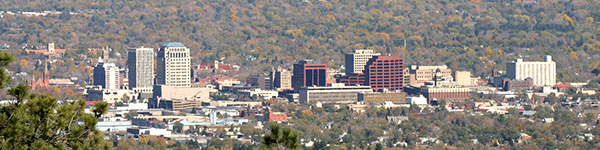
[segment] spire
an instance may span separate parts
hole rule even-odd
[[[441,71],[438,67],[436,70],[436,72],[434,76],[434,87],[438,87],[439,86],[439,82],[441,79]]]

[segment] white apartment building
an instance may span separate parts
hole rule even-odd
[[[518,80],[523,80],[527,78],[532,78],[535,86],[552,86],[556,84],[556,63],[552,60],[551,56],[547,55],[545,61],[531,61],[525,62],[521,59],[517,59],[516,61],[512,62],[506,64],[508,78]]]
[[[100,57],[94,69],[94,73],[93,76],[94,82],[93,80],[94,85],[98,85],[105,89],[119,89],[119,68],[113,63],[105,63]]]
[[[157,75],[156,80],[158,85],[164,85],[178,87],[190,87],[191,83],[191,75],[190,64],[191,62],[190,49],[186,47],[182,43],[178,42],[169,42],[162,45],[158,52],[157,67]]]
[[[364,67],[368,61],[370,59],[374,56],[378,56],[382,55],[380,53],[376,53],[372,50],[362,49],[364,50],[354,50],[354,53],[349,53],[345,55],[345,71],[347,75],[353,73],[363,73]]]

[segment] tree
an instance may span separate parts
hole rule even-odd
[[[13,62],[15,58],[14,57],[12,54],[3,52],[4,53],[0,53],[0,89],[2,89],[6,88],[6,84],[10,83],[12,81],[6,70],[7,65]]]
[[[174,131],[179,132],[177,133],[182,133],[183,129],[183,124],[179,121],[177,121],[173,126]]]
[[[59,106],[56,98],[46,95],[30,94],[30,88],[25,83],[21,83],[7,90],[8,94],[16,99],[16,101],[0,107],[0,138],[0,149],[111,149],[110,145],[103,140],[103,134],[95,127],[99,116],[107,111],[107,103],[97,103],[92,110],[93,114],[85,113],[86,104],[84,100],[72,101]],[[12,55],[7,53],[0,53],[0,88],[4,88],[10,82],[10,78],[6,73],[5,68],[13,59]]]
[[[222,138],[226,136],[227,134],[227,132],[224,128],[220,127],[219,127],[214,133],[216,137]]]
[[[122,95],[122,102],[125,103],[130,103],[130,98],[126,93]]]
[[[106,103],[98,103],[92,110],[93,114],[85,113],[86,104],[83,100],[69,102],[61,106],[58,105],[56,98],[46,95],[29,94],[29,88],[23,82],[17,86],[9,89],[9,94],[18,100],[13,103],[0,108],[0,134],[3,138],[0,142],[1,149],[86,149],[97,148],[110,149],[108,143],[104,141],[102,133],[95,128],[99,116],[106,112],[107,107]]]
[[[281,129],[281,126],[278,124],[271,124],[270,129],[271,127],[271,134],[266,134],[268,135],[263,136],[263,141],[261,142],[263,145],[263,149],[274,149],[278,150],[283,149],[298,149],[299,147],[298,141],[299,141],[298,135],[296,131],[292,131],[292,129],[286,127],[286,128]]]

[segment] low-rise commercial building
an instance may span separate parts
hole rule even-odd
[[[411,104],[422,105],[426,105],[428,104],[427,97],[426,99],[423,95],[419,95],[419,97],[410,97],[406,98],[407,103]]]
[[[252,86],[255,86],[262,90],[267,90],[271,89],[272,82],[271,77],[262,75],[251,75],[247,77],[246,82],[248,84]]]
[[[87,91],[86,101],[103,101],[108,103],[111,104],[118,102],[123,102],[136,99],[138,94],[131,90],[121,89],[105,89],[98,87],[90,89],[88,90]]]
[[[127,131],[127,133],[130,133],[136,135],[151,135],[158,136],[171,135],[172,133],[166,129],[148,128],[128,128]]]
[[[278,91],[264,90],[259,89],[255,89],[253,90],[245,90],[239,91],[239,95],[249,98],[254,97],[252,96],[256,95],[258,99],[259,98],[266,99],[275,98],[279,96],[279,92]]]
[[[534,86],[532,78],[527,78],[524,80],[516,80],[504,79],[504,81],[503,90],[507,91],[524,90],[529,90],[533,89]]]
[[[286,122],[288,121],[288,117],[286,113],[280,112],[275,112],[269,111],[268,116],[267,114],[267,118],[268,120],[266,121],[273,122]]]
[[[195,87],[180,87],[161,85],[156,85],[158,86],[154,86],[153,95],[154,98],[165,99],[173,99],[184,100],[199,101],[206,102],[210,101],[210,93],[211,89],[207,88]]]
[[[131,127],[132,123],[131,121],[111,121],[109,122],[99,122],[96,124],[96,128],[101,131],[115,132],[120,131],[126,131],[127,129],[127,128]]]
[[[435,80],[435,75],[437,70],[440,70],[441,76],[445,77],[447,76],[451,76],[452,74],[452,70],[447,67],[446,65],[433,66],[425,66],[411,65],[410,68],[406,69],[405,72],[407,72],[406,77],[410,78],[407,81],[406,84],[415,87],[420,87],[425,85],[425,82],[431,81]]]
[[[161,100],[156,100],[157,103],[151,103],[153,108],[160,108],[168,110],[179,111],[190,111],[194,108],[202,106],[202,101],[181,100],[176,99],[159,99]]]
[[[149,103],[150,108],[163,108],[163,109],[180,111],[185,110],[190,110],[195,107],[201,106],[203,102],[210,102],[210,93],[211,89],[207,88],[187,87],[179,87],[162,85],[154,86],[152,101],[151,99]]]
[[[299,98],[301,104],[307,104],[311,102],[326,103],[344,103],[342,104],[354,103],[358,101],[358,93],[363,93],[372,92],[370,86],[345,86],[344,84],[334,83],[329,86],[325,87],[303,87],[300,89]]]
[[[254,101],[211,101],[207,103],[210,105],[208,106],[225,107],[230,106],[234,106],[246,108],[247,107],[262,106],[262,102]]]
[[[402,104],[406,102],[405,99],[406,94],[402,92],[390,93],[376,93],[371,92],[367,93],[359,93],[358,96],[358,101],[364,102],[366,104],[372,104],[370,105],[376,104],[380,104],[386,101],[391,102],[397,104]]]
[[[422,95],[428,99],[428,103],[432,104],[431,103],[432,100],[444,100],[459,101],[467,99],[470,97],[471,91],[469,88],[459,87],[423,87],[420,92]]]
[[[365,75],[362,73],[349,73],[351,74],[346,74],[346,75],[336,79],[336,82],[339,83],[343,83],[346,85],[365,85]]]

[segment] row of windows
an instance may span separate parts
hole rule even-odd
[[[190,69],[190,66],[188,65],[168,65],[167,68],[185,68]]]
[[[169,81],[166,83],[188,83],[191,81],[184,81],[178,80],[180,81]]]
[[[179,68],[174,68],[168,69],[169,72],[174,71],[185,71],[189,70],[189,69],[178,67]]]
[[[379,65],[375,66],[370,66],[366,68],[370,68],[375,69],[373,68],[381,69],[386,68],[384,69],[393,68],[401,68],[402,70],[403,66],[399,65]]]
[[[169,48],[168,51],[171,52],[186,52],[189,51],[185,48]]]
[[[371,87],[380,88],[384,88],[394,87],[398,88],[403,86],[399,85],[376,85],[378,86],[373,86]]]
[[[169,61],[171,62],[166,62],[166,64],[190,64],[190,62],[188,61]]]
[[[186,73],[172,74],[167,73],[166,76],[169,77],[187,77],[190,75]]]
[[[384,70],[383,69],[381,70],[377,70],[371,69],[366,71],[371,72],[390,72],[405,73],[399,69],[394,69],[386,70],[388,69]]]
[[[397,81],[399,82],[397,83],[402,83],[398,81],[402,81],[404,80],[399,79],[370,79],[369,81],[373,82],[378,81]],[[391,82],[389,83],[393,83],[395,82]]]
[[[383,72],[381,73],[370,73],[371,76],[380,75],[403,75],[403,73],[401,72]]]
[[[378,62],[402,62],[402,60],[382,60],[384,61],[379,60]]]

